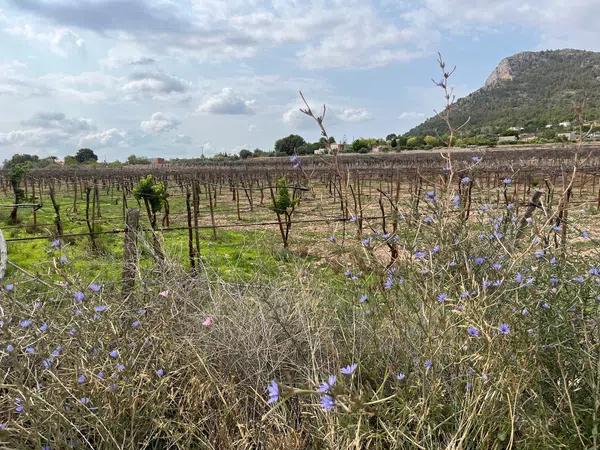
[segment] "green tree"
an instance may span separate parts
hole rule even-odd
[[[386,136],[385,140],[388,142],[395,140],[397,137],[398,136],[394,133],[391,133]]]
[[[288,155],[291,155],[295,153],[299,147],[303,146],[307,142],[301,136],[292,134],[284,138],[280,139],[275,142],[275,151],[278,153],[284,153]]]
[[[127,159],[127,164],[132,165],[146,165],[150,164],[150,160],[148,158],[144,157],[139,157],[133,154],[134,155],[130,155]]]
[[[243,149],[239,151],[239,157],[242,159],[252,158],[253,154],[250,150],[244,149]]]
[[[75,158],[79,163],[83,163],[96,162],[98,159],[97,155],[90,149],[88,148],[82,148],[77,151]]]
[[[153,244],[156,255],[161,259],[164,257],[157,234],[155,232],[157,228],[157,213],[161,211],[162,207],[166,203],[168,195],[164,183],[155,180],[152,175],[148,175],[139,181],[133,190],[134,197],[139,201],[143,200],[144,204],[153,232]]]
[[[300,199],[296,196],[296,192],[295,188],[292,195],[290,195],[287,179],[283,177],[276,180],[276,192],[271,191],[273,205],[271,209],[276,213],[284,248],[288,248],[288,241],[289,235],[292,225],[292,218],[295,208],[298,204]]]
[[[406,142],[406,146],[410,148],[416,148],[421,146],[425,143],[422,136],[413,136],[408,138]]]
[[[390,143],[390,144],[392,148],[396,148],[398,145],[397,139],[395,138],[393,138]]]
[[[424,138],[425,145],[426,144],[432,147],[436,147],[440,145],[440,139],[434,136],[428,135]]]

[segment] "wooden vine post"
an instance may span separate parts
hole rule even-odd
[[[1,281],[4,277],[6,271],[7,263],[7,246],[2,232],[0,229],[0,279]]]
[[[124,237],[124,260],[122,280],[122,287],[123,295],[127,297],[132,293],[135,286],[135,281],[137,269],[137,239],[139,231],[139,221],[140,213],[139,209],[128,209],[126,217],[126,223]]]

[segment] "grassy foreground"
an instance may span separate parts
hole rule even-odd
[[[141,265],[136,292],[126,299],[101,271],[72,270],[71,262],[59,263],[60,250],[48,250],[57,262],[46,269],[60,283],[44,286],[31,282],[6,280],[0,298],[1,327],[0,368],[0,443],[5,448],[184,449],[435,448],[598,448],[598,415],[600,411],[600,257],[598,243],[586,231],[572,243],[561,242],[562,229],[544,218],[530,220],[524,232],[510,204],[500,212],[481,205],[467,223],[452,212],[452,197],[427,192],[424,220],[402,224],[396,237],[375,231],[362,239],[362,248],[348,255],[349,269],[318,271],[313,262],[298,257],[280,258],[274,276],[223,281],[208,263],[202,275],[191,276],[176,259]],[[376,265],[378,251],[392,240],[399,243],[399,258],[393,267]],[[342,244],[330,242],[333,251]],[[570,235],[580,235],[572,225]]]

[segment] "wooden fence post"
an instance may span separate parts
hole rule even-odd
[[[126,217],[126,223],[124,237],[124,261],[122,281],[123,295],[127,297],[131,294],[135,286],[135,282],[137,267],[137,237],[139,230],[139,219],[140,213],[139,209],[128,209]]]
[[[0,229],[0,279],[1,281],[4,277],[6,271],[7,263],[7,246],[2,232]]]

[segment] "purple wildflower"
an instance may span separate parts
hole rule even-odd
[[[544,301],[540,306],[542,307],[540,308],[547,310],[551,308],[549,307],[551,307],[549,303]]]
[[[404,380],[406,376],[405,375],[403,372],[400,372],[396,374],[396,378],[399,382],[400,381]]]
[[[61,243],[60,239],[56,239],[52,241],[51,246],[52,248],[57,249],[61,247]]]
[[[459,207],[461,203],[461,199],[459,195],[454,195],[452,198],[452,202],[453,206],[457,208]]]
[[[438,302],[442,303],[446,301],[448,297],[448,294],[446,293],[439,293],[436,298]]]
[[[96,283],[93,283],[89,285],[89,289],[93,292],[99,292],[102,288],[102,286]]]
[[[511,178],[508,177],[503,180],[503,184],[506,186],[511,185],[513,181]]]
[[[40,324],[39,331],[43,333],[47,331],[48,327],[49,326],[47,322],[44,322],[41,326]]]
[[[269,398],[267,402],[268,404],[272,404],[278,401],[280,396],[279,386],[276,380],[272,380],[272,382],[268,385],[267,389],[269,396]]]
[[[476,164],[481,162],[482,161],[482,157],[478,156],[472,156],[471,159],[475,164],[476,162]]]
[[[394,280],[392,275],[390,273],[386,278],[384,282],[384,288],[387,290],[391,289],[394,285]]]
[[[468,334],[472,337],[478,337],[479,335],[479,331],[476,327],[472,326],[469,326],[467,329]]]
[[[426,196],[429,200],[434,201],[436,200],[436,196],[435,192],[431,191],[427,191],[429,192],[426,192]]]
[[[77,380],[78,384],[83,384],[87,381],[87,377],[85,375],[81,374],[78,378]]]
[[[105,377],[105,375],[103,371],[101,371],[96,374],[96,377],[100,379],[104,379]]]
[[[432,253],[435,254],[439,253],[441,249],[439,245],[435,245],[432,250]]]
[[[159,378],[164,376],[165,374],[165,373],[164,369],[160,368],[154,373],[159,377]]]
[[[353,223],[357,222],[357,216],[355,215],[351,215],[349,220],[352,224]]]
[[[492,267],[494,270],[498,271],[502,269],[502,264],[498,262],[497,262],[493,264]]]
[[[321,398],[320,403],[324,410],[329,411],[333,409],[335,407],[336,403],[334,398],[330,395],[322,395]]]
[[[20,320],[19,325],[20,327],[25,329],[30,327],[32,323],[32,320],[28,319],[22,319],[24,320]]]
[[[11,284],[7,284],[4,289],[5,289],[6,292],[12,292],[14,289],[14,284],[10,283]]]
[[[298,155],[293,155],[289,157],[289,161],[292,163],[292,167],[295,169],[300,167],[301,163],[301,161]]]
[[[136,320],[131,324],[132,328],[137,329],[141,327],[141,322],[138,320]]]
[[[553,286],[557,286],[559,283],[559,278],[557,276],[553,275],[552,275],[549,280],[549,283]]]
[[[585,281],[583,276],[580,275],[573,278],[573,281],[578,284],[583,284],[584,282]]]
[[[83,301],[85,298],[84,292],[78,291],[76,293],[75,291],[74,297],[73,295],[75,301],[79,303]]]
[[[12,353],[14,350],[14,346],[12,344],[8,344],[6,347],[6,351],[9,353]]]
[[[325,393],[330,391],[336,383],[337,379],[336,375],[329,375],[328,380],[321,383],[318,389],[318,392]]]
[[[414,255],[416,259],[422,259],[426,257],[426,252],[422,251],[416,251]]]
[[[35,348],[32,346],[28,346],[27,348],[26,346],[25,352],[29,354],[31,354],[35,353]]]
[[[95,306],[94,310],[97,312],[105,312],[108,307],[105,305],[98,305],[100,306]]]
[[[345,375],[351,375],[356,369],[358,365],[357,363],[353,363],[351,364],[346,366],[340,369],[340,372]]]
[[[42,367],[47,370],[51,368],[53,364],[53,360],[51,358],[47,358],[42,361]]]
[[[117,371],[122,372],[125,370],[125,365],[120,363],[116,365]]]
[[[8,427],[9,426],[5,423],[0,423],[0,431],[2,430],[6,430]]]
[[[515,275],[515,281],[520,284],[523,280],[523,275],[519,272],[518,271]]]
[[[433,218],[430,216],[426,216],[425,218],[424,216],[423,222],[427,224],[431,224],[433,222]]]
[[[508,335],[510,332],[510,328],[509,324],[505,323],[501,323],[498,328],[499,332],[503,335]]]
[[[545,251],[541,249],[540,250],[536,250],[534,253],[534,256],[539,259],[544,257],[545,253]]]
[[[425,369],[429,369],[432,368],[432,364],[433,364],[431,359],[428,359],[424,361],[424,367]]]
[[[79,399],[79,402],[84,405],[88,404],[92,401],[88,398],[90,397],[83,397]]]
[[[368,295],[366,294],[362,294],[359,298],[359,303],[362,303],[360,304],[367,302],[368,298]]]
[[[590,239],[590,236],[589,231],[585,230],[582,230],[581,233],[581,237],[586,240]]]
[[[461,179],[461,184],[466,185],[468,185],[471,181],[470,177],[466,176]]]
[[[476,257],[474,260],[475,264],[478,265],[483,265],[485,262],[485,258],[483,257]]]
[[[115,359],[119,357],[119,351],[117,349],[115,349],[113,350],[108,354],[114,359]]]

